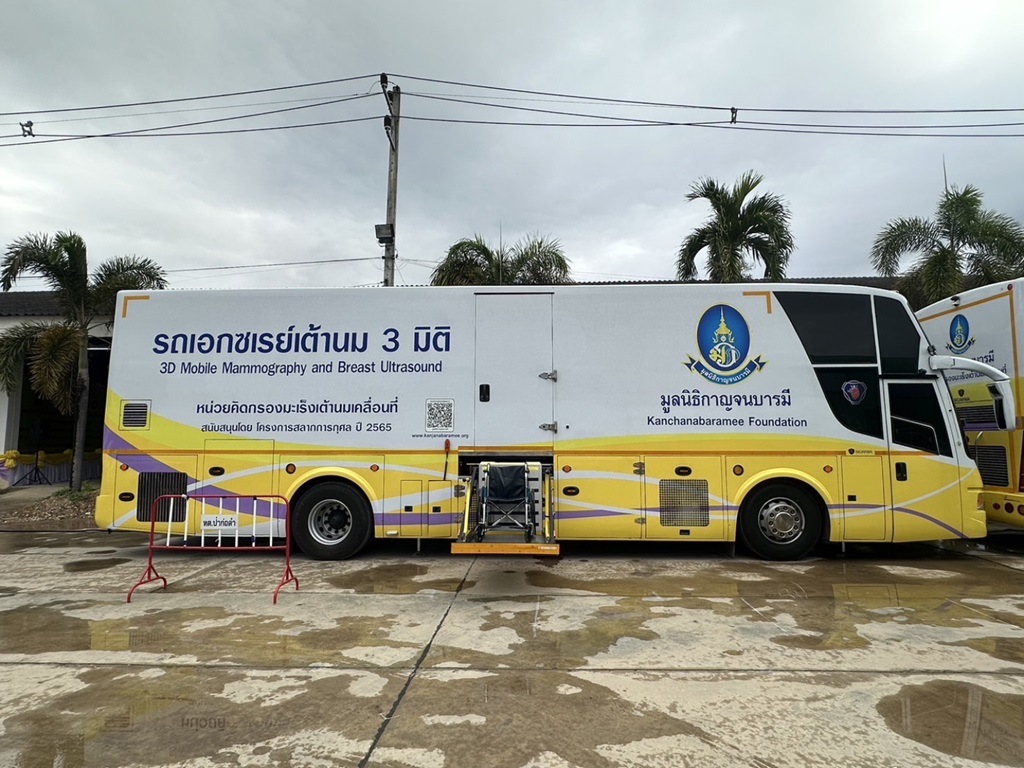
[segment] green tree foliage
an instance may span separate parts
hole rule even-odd
[[[901,278],[897,286],[917,305],[927,304],[958,293],[966,288],[1024,276],[1024,229],[1014,218],[982,209],[983,194],[976,188],[968,184],[962,190],[954,186],[942,193],[934,218],[900,218],[890,221],[877,235],[871,251],[871,262],[880,275]],[[901,256],[916,253],[917,260],[900,276]]]
[[[167,284],[164,270],[150,259],[128,256],[111,259],[103,263],[90,275],[88,271],[86,243],[74,232],[59,232],[54,236],[35,234],[23,237],[10,244],[0,265],[0,287],[7,293],[22,274],[33,274],[43,278],[57,300],[63,319],[58,323],[26,322],[0,333],[0,386],[10,393],[17,386],[24,364],[28,363],[30,387],[64,414],[75,414],[74,454],[72,472],[72,490],[80,490],[89,393],[88,342],[91,330],[105,324],[112,315],[118,290],[163,289]]]
[[[696,258],[701,251],[707,250],[707,273],[712,282],[739,282],[749,279],[753,263],[760,262],[764,268],[764,278],[782,281],[794,244],[790,228],[790,211],[781,196],[767,193],[750,196],[764,178],[759,174],[748,170],[730,189],[710,178],[701,178],[692,185],[686,200],[706,199],[712,207],[712,216],[684,240],[677,253],[677,279],[692,280],[698,277]]]
[[[446,256],[435,269],[431,278],[431,284],[438,286],[465,285],[548,285],[572,283],[569,261],[563,252],[558,240],[533,235],[523,238],[511,246],[503,246],[496,249],[491,246],[478,234],[472,238],[460,240],[450,247]]]

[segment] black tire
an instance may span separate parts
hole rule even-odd
[[[759,488],[749,495],[742,505],[739,516],[739,531],[746,546],[757,556],[769,560],[796,560],[802,558],[813,548],[820,538],[822,529],[822,515],[821,506],[814,494],[795,486],[782,483],[773,483]]]
[[[373,524],[370,506],[364,495],[352,486],[341,482],[325,482],[311,488],[300,496],[292,510],[291,532],[293,540],[300,550],[313,559],[322,560],[341,560],[350,558],[363,549],[373,533]]]

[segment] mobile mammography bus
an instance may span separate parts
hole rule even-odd
[[[909,307],[899,294],[857,287],[773,284],[166,291],[121,293],[117,307],[107,399],[102,486],[95,519],[102,528],[146,530],[160,495],[277,495],[289,501],[293,540],[310,556],[323,559],[352,557],[372,538],[451,538],[453,552],[557,552],[560,542],[576,540],[743,541],[759,557],[799,559],[818,542],[883,542],[975,537],[987,532],[978,499],[982,478],[965,448],[941,370],[959,364],[952,356],[933,356]],[[263,513],[243,506],[235,525],[281,535],[283,504]],[[154,513],[178,532],[196,534],[207,515],[157,506]]]
[[[983,375],[972,371],[958,371],[947,376],[954,402],[966,439],[968,452],[977,462],[985,487],[984,502],[990,524],[1024,528],[1024,469],[1022,465],[1024,416],[1021,403],[1024,332],[1024,308],[1018,300],[1024,290],[1024,279],[983,286],[943,300],[918,311],[918,316],[928,337],[938,351],[970,358],[995,367],[1011,378],[1016,408],[1007,420],[999,418],[1001,412]]]

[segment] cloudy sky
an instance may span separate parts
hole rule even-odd
[[[397,238],[399,284],[424,284],[452,242],[476,232],[497,244],[535,232],[560,239],[578,280],[670,279],[679,242],[709,214],[705,203],[684,199],[694,180],[706,176],[730,183],[749,168],[764,175],[763,189],[783,196],[791,206],[796,244],[790,276],[872,275],[868,254],[875,233],[892,217],[931,214],[943,186],[943,162],[951,184],[979,186],[988,207],[1024,220],[1024,137],[821,135],[795,132],[792,124],[856,126],[850,132],[1024,134],[1024,47],[1020,43],[1024,5],[1017,0],[849,0],[605,2],[594,0],[344,2],[68,0],[0,1],[0,240],[4,246],[25,233],[75,230],[87,240],[92,264],[122,253],[149,256],[169,270],[172,288],[379,285],[383,264],[372,226],[385,220],[388,141],[380,119],[386,108],[378,73],[402,89]],[[627,125],[628,119],[672,124],[729,120],[728,107],[737,107],[738,126]],[[248,95],[117,108],[113,105],[266,90]],[[593,124],[583,128],[464,123],[453,120]],[[47,138],[157,129],[129,135],[43,143]],[[706,109],[600,102],[576,97],[710,107]],[[885,114],[897,110],[998,110],[1019,111]],[[146,135],[244,129],[245,133],[179,136]],[[936,129],[932,126],[1020,123],[1015,126]],[[222,119],[300,106],[304,109],[232,120]],[[20,123],[30,120],[38,139],[21,138]],[[253,129],[331,122],[336,124],[257,131]],[[599,115],[599,120],[524,109]]]

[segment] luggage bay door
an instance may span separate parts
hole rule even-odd
[[[554,389],[556,385],[553,363],[552,294],[533,294],[510,293],[506,294],[480,294],[476,295],[475,388],[475,444],[477,448],[529,448],[547,450],[552,449],[556,427],[554,420]]]

